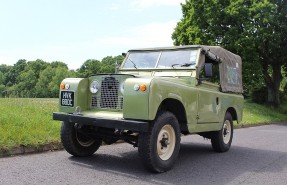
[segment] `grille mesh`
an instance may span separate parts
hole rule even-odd
[[[104,77],[101,84],[101,96],[94,96],[93,95],[91,104],[92,108],[97,108],[116,109],[122,109],[123,102],[123,98],[122,96],[118,96],[119,86],[119,81],[116,79],[112,77]]]

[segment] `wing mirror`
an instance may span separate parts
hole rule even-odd
[[[206,63],[204,67],[204,71],[206,79],[207,78],[211,78],[213,74],[213,68],[212,70],[213,64],[211,63]]]

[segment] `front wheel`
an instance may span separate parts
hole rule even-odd
[[[64,122],[62,122],[61,133],[61,141],[66,151],[72,155],[81,157],[88,156],[89,156],[96,152],[100,146],[102,142],[102,140],[97,138],[92,137],[85,133],[87,130],[87,128],[76,123]]]
[[[211,138],[212,147],[214,151],[219,152],[225,152],[229,150],[230,149],[233,137],[233,120],[231,114],[228,112],[226,112],[224,119],[222,128],[220,131],[214,132]]]
[[[153,123],[149,132],[145,133],[140,133],[139,135],[138,148],[139,154],[145,166],[150,170],[154,172],[163,172],[167,171],[172,168],[177,158],[179,152],[180,146],[180,130],[178,122],[176,118],[172,113],[168,112],[161,112],[157,117]]]

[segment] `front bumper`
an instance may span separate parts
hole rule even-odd
[[[54,112],[53,115],[53,120],[57,120],[69,122],[74,123],[80,123],[99,127],[108,128],[118,129],[135,131],[140,132],[147,132],[149,129],[149,122],[145,121],[128,120],[124,119],[110,119],[100,118],[85,116],[74,114],[68,114],[64,113]]]

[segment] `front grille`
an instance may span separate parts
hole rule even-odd
[[[115,78],[111,77],[105,77],[101,84],[101,108],[107,108],[116,109],[118,101],[118,97],[119,83]]]
[[[99,96],[94,96],[93,95],[91,104],[92,108],[96,108],[115,109],[122,109],[123,102],[123,98],[122,96],[118,96],[119,88],[119,81],[113,77],[104,77],[101,84],[101,95]]]
[[[101,104],[101,97],[95,96],[92,97],[91,108],[107,108],[109,107],[102,107]],[[117,109],[121,110],[123,107],[123,97],[121,96],[119,96],[117,100],[117,104],[116,108],[109,108],[110,109]]]

